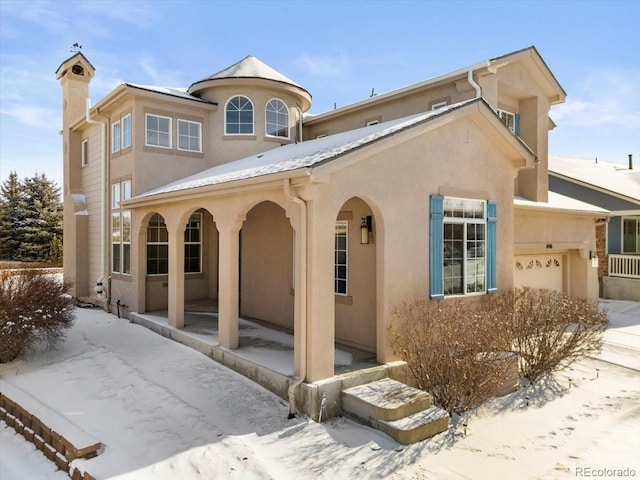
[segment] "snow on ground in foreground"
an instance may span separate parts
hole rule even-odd
[[[98,310],[76,310],[78,320],[58,350],[40,352],[1,368],[0,392],[10,389],[38,399],[47,407],[105,444],[104,450],[97,458],[74,463],[99,478],[137,479],[380,479],[574,479],[580,468],[633,469],[640,478],[640,372],[610,362],[633,366],[640,355],[640,305],[611,302],[602,303],[610,312],[615,356],[603,361],[588,358],[536,386],[493,401],[467,416],[466,436],[462,426],[415,445],[401,446],[382,433],[340,418],[321,425],[303,418],[287,420],[288,404],[262,388],[195,351],[160,336],[144,328]],[[0,422],[0,476],[2,480],[60,478],[37,451]]]

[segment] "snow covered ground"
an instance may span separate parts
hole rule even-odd
[[[466,423],[424,442],[402,447],[382,433],[340,418],[319,425],[305,418],[287,420],[287,403],[248,380],[192,350],[137,325],[97,310],[77,310],[77,319],[64,344],[54,351],[41,351],[0,368],[0,390],[31,399],[35,414],[59,416],[105,445],[99,457],[75,463],[98,478],[137,479],[397,479],[534,479],[607,478],[618,470],[631,469],[640,479],[640,303],[602,300],[601,306],[609,311],[611,325],[605,336],[606,344],[600,358],[587,358],[540,384],[493,401],[462,419]],[[26,480],[67,478],[28,443],[0,422],[0,479],[5,480]]]

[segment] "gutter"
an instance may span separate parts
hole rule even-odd
[[[290,409],[288,418],[291,419],[295,417],[295,391],[306,378],[307,362],[307,354],[306,350],[307,342],[307,259],[307,204],[301,197],[292,195],[290,190],[291,182],[291,178],[283,180],[283,191],[286,199],[300,205],[301,218],[300,241],[301,248],[300,257],[300,265],[304,267],[303,273],[300,279],[300,291],[295,293],[300,296],[300,311],[301,315],[300,324],[300,335],[302,339],[301,346],[301,368],[297,380],[289,385],[288,396]]]
[[[97,282],[104,282],[105,270],[105,262],[107,257],[106,253],[105,230],[105,218],[106,196],[105,175],[106,177],[106,161],[105,148],[106,126],[104,122],[96,121],[91,119],[90,107],[91,107],[89,97],[86,100],[86,115],[85,115],[87,123],[101,126],[101,201],[100,232],[100,249],[102,257],[101,268],[101,274]]]

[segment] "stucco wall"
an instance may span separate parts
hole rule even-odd
[[[592,267],[592,263],[589,257],[589,251],[596,252],[595,229],[595,218],[587,215],[578,215],[553,211],[531,210],[518,208],[515,212],[515,246],[516,254],[539,253],[559,253],[566,254],[567,264],[565,268],[565,292],[572,296],[590,298],[597,301],[598,295],[598,268]]]
[[[262,202],[251,209],[241,229],[240,295],[241,302],[240,309],[242,315],[262,320],[293,329],[293,230],[282,208],[271,202]]]

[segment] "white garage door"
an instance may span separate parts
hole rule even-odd
[[[530,255],[528,256],[516,256],[514,267],[514,287],[520,287],[545,288],[563,292],[563,267],[561,255]]]

